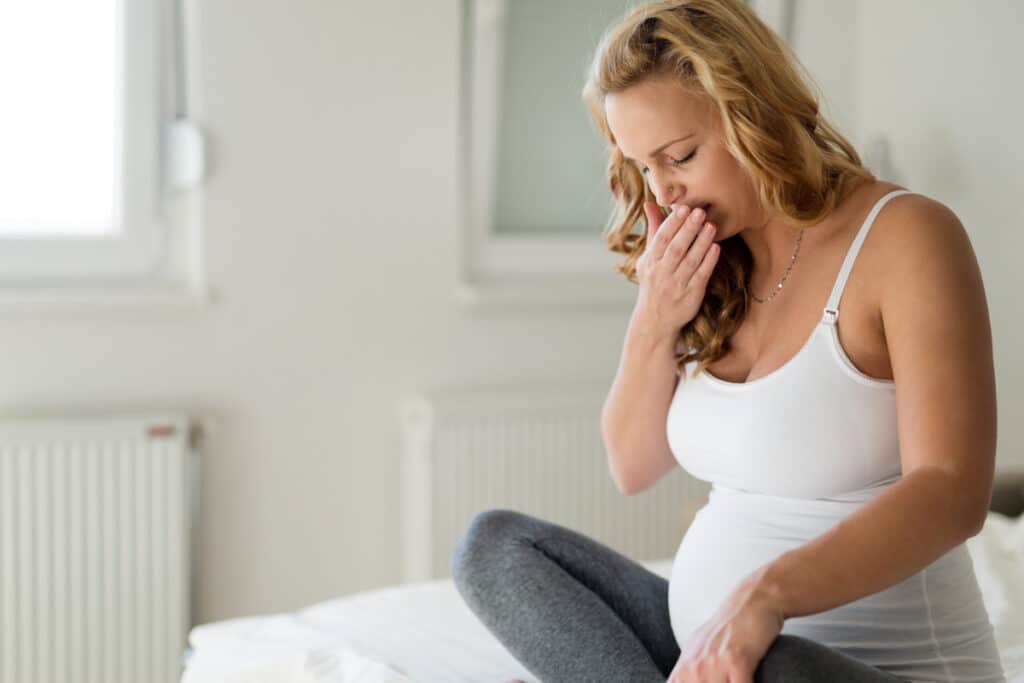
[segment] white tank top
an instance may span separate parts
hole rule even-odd
[[[840,345],[837,330],[842,292],[858,252],[878,212],[889,199],[909,191],[899,189],[882,197],[872,208],[849,248],[820,320],[798,353],[779,369],[746,383],[724,381],[705,372],[694,376],[695,360],[686,365],[687,377],[677,384],[667,418],[667,438],[677,461],[690,475],[713,484],[709,500],[699,511],[676,552],[668,589],[672,629],[681,648],[694,630],[712,616],[731,590],[754,570],[823,533],[901,478],[894,381],[867,377],[854,366]],[[962,543],[916,574],[883,591],[821,613],[787,619],[781,633],[808,637],[909,681],[1001,683],[1006,680],[966,544]]]

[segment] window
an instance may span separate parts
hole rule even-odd
[[[0,293],[17,287],[60,284],[76,287],[165,281],[179,235],[167,219],[166,205],[174,188],[196,183],[201,175],[202,147],[195,128],[184,118],[181,15],[177,0],[11,0],[0,4],[0,95],[3,114],[0,120],[0,268]]]

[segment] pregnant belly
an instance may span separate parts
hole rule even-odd
[[[681,648],[695,629],[708,620],[741,581],[762,566],[797,544],[782,547],[777,543],[754,538],[738,533],[738,529],[724,526],[719,519],[707,514],[709,508],[703,508],[693,521],[675,555],[669,585],[669,606],[671,625],[677,641]]]
[[[953,680],[1002,681],[994,635],[966,545],[962,543],[935,560],[927,568],[890,587],[828,611],[787,619],[781,632],[815,640],[908,680],[950,680],[947,666],[953,671]],[[827,532],[863,503],[781,498],[731,489],[713,490],[708,503],[698,512],[677,550],[670,575],[668,600],[672,631],[682,650],[694,631],[707,621],[742,580],[777,557]]]
[[[786,552],[825,532],[860,505],[811,500],[787,499],[746,492],[713,490],[709,501],[697,514],[688,529],[675,555],[669,582],[669,607],[671,624],[677,641],[681,648],[693,631],[708,620],[740,582],[754,572]]]

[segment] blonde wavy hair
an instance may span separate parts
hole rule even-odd
[[[820,222],[852,191],[860,179],[874,180],[854,148],[819,112],[818,98],[812,92],[813,79],[785,43],[742,0],[663,0],[635,6],[603,33],[583,87],[583,100],[608,143],[608,183],[617,205],[605,234],[610,250],[628,256],[615,269],[637,285],[636,264],[646,245],[646,234],[631,234],[632,229],[644,216],[643,202],[654,199],[639,169],[624,158],[608,125],[603,102],[607,95],[623,91],[651,77],[673,76],[690,92],[708,99],[720,116],[727,148],[751,179],[762,205],[784,214],[793,226],[804,229]],[[696,360],[698,373],[730,351],[730,337],[738,330],[750,306],[749,281],[754,260],[744,240],[738,235],[720,241],[721,251],[698,314],[679,330],[674,355],[682,382],[686,363]]]

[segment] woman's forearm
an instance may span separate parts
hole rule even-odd
[[[787,618],[823,612],[886,589],[915,574],[980,530],[985,518],[978,520],[976,511],[967,508],[954,475],[938,467],[918,467],[822,535],[780,556],[763,568],[761,581],[765,592]]]

